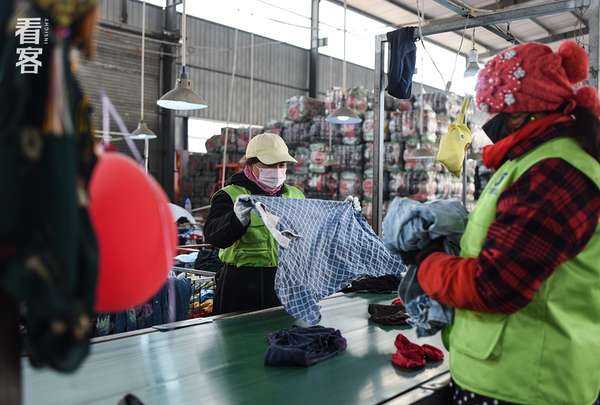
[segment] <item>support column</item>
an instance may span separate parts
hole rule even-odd
[[[157,180],[164,190],[170,201],[174,201],[174,180],[175,160],[174,156],[175,150],[174,146],[175,118],[175,114],[174,110],[159,108],[159,126],[160,130],[158,138],[158,176]],[[158,98],[174,88],[175,80],[173,75],[175,60],[171,55],[178,47],[171,45],[162,45],[160,51],[164,53],[161,57],[159,88],[160,93]],[[175,5],[175,0],[167,0],[165,15],[165,31],[169,40],[180,39],[180,32]],[[168,34],[178,31],[179,33],[175,38]]]
[[[373,189],[372,226],[375,233],[382,239],[382,224],[383,182],[383,158],[384,146],[383,142],[384,138],[384,108],[385,78],[383,70],[385,58],[385,44],[388,40],[385,34],[375,36],[375,67],[374,72],[375,76],[374,91],[374,108],[373,159]]]
[[[311,13],[311,44],[309,56],[309,97],[317,99],[317,73],[318,51],[318,34],[319,12],[319,0],[312,0]]]
[[[599,49],[600,41],[599,39],[600,35],[600,3],[597,1],[591,1],[589,9],[590,13],[589,26],[589,54],[590,76],[588,81],[590,85],[598,89],[600,71],[597,70],[600,68],[600,53]]]

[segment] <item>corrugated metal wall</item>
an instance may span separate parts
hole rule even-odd
[[[210,105],[207,109],[192,111],[176,111],[177,115],[224,121],[228,120],[236,123],[260,125],[272,120],[284,121],[285,101],[294,95],[308,95],[309,50],[304,49],[258,36],[254,36],[254,55],[252,117],[250,121],[250,91],[252,34],[238,30],[235,80],[230,109],[229,98],[233,65],[236,30],[232,28],[187,15],[187,39],[186,70],[194,90]],[[82,60],[77,75],[86,93],[90,95],[94,110],[93,123],[97,129],[101,129],[101,109],[99,90],[104,88],[131,133],[136,127],[140,117],[142,2],[134,0],[101,0],[101,22],[98,32],[98,54],[94,61]],[[148,127],[159,135],[159,116],[162,112],[155,102],[159,98],[160,66],[160,46],[165,43],[158,39],[164,30],[165,12],[161,7],[146,4],[146,37],[144,117]],[[347,87],[364,86],[367,90],[374,87],[374,70],[347,63]],[[318,99],[324,99],[326,91],[330,86],[330,57],[320,55],[318,62]],[[159,179],[157,162],[159,141],[150,139],[149,170]],[[342,60],[332,59],[333,86],[342,86]],[[176,44],[170,48],[178,57],[172,67],[173,77],[177,78],[181,70],[181,45]],[[119,151],[130,154],[122,140],[114,142]],[[135,141],[139,151],[143,154],[143,141]],[[115,123],[111,121],[111,131],[119,131]],[[174,139],[175,125],[173,121],[170,137]],[[181,26],[179,13],[177,27]]]

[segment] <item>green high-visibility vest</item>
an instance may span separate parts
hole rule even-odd
[[[245,234],[231,246],[224,249],[220,249],[219,256],[224,263],[241,267],[245,266],[254,267],[278,267],[278,248],[277,243],[264,224],[262,220],[253,209],[249,226]],[[230,195],[234,204],[238,195],[247,194],[251,194],[251,192],[243,187],[235,185],[228,185],[221,190]],[[286,192],[281,196],[293,198],[304,198],[302,192],[295,187],[284,185]]]
[[[550,277],[544,281],[527,306],[512,314],[474,312],[465,310],[456,310],[454,325],[449,329],[450,363],[452,376],[460,386],[482,395],[520,404],[536,404],[590,405],[597,399],[600,389],[600,227],[598,227],[585,249],[573,259],[560,265]],[[543,159],[556,158],[564,159],[587,176],[600,188],[600,164],[582,149],[576,140],[569,138],[559,138],[549,141],[516,159],[503,164],[490,180],[475,208],[469,216],[468,224],[461,240],[461,257],[477,257],[486,238],[488,228],[495,218],[498,196],[532,166]]]

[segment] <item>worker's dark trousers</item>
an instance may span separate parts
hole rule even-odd
[[[226,264],[215,276],[216,285],[214,295],[213,314],[223,314],[233,312],[243,312],[278,306],[282,305],[281,304],[274,290],[274,283],[277,267],[238,267]]]

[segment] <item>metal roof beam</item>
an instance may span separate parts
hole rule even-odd
[[[469,19],[476,18],[475,14],[471,13],[469,9],[450,0],[434,0],[435,2],[464,17],[468,17]],[[499,27],[494,24],[488,25],[483,25],[484,28],[504,39],[510,42],[515,43],[522,43],[522,41],[514,37],[513,35]]]
[[[474,17],[470,17],[466,23],[466,28],[483,27],[487,27],[495,24],[524,19],[539,17],[554,14],[575,11],[589,8],[590,4],[590,0],[565,0],[558,2],[518,9],[486,15]],[[465,19],[459,19],[454,21],[438,24],[432,24],[421,28],[422,36],[437,34],[451,31],[462,30],[465,26]],[[437,2],[449,3],[449,0],[433,0]]]
[[[398,25],[357,8],[347,4],[347,9],[365,17],[373,20],[390,27],[396,29],[402,28],[407,25]],[[429,39],[428,42],[448,51],[455,53],[457,50],[450,47],[441,43]],[[407,6],[402,6],[396,2],[387,0],[385,0],[406,11],[412,11]],[[335,0],[327,0],[331,3],[343,7],[344,5],[343,1]],[[465,53],[461,53],[461,55],[466,56],[468,55],[468,51]],[[416,14],[416,10],[414,13]]]

